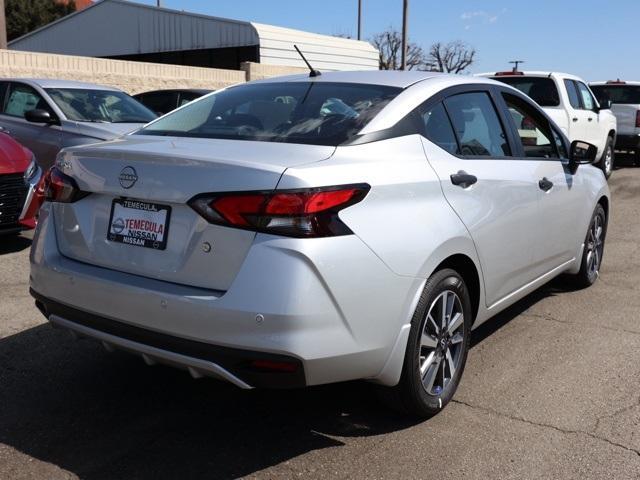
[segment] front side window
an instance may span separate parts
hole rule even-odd
[[[543,117],[530,105],[523,100],[513,95],[503,93],[503,97],[506,103],[516,128],[526,157],[543,158],[558,158],[555,146],[555,140],[552,140],[552,134],[547,120]]]
[[[303,81],[240,85],[222,90],[192,103],[143,128],[136,134],[173,136],[328,145],[337,146],[353,137],[386,105],[401,92],[400,88],[375,85]]]
[[[460,154],[467,156],[490,157],[502,157],[512,155],[502,126],[492,101],[488,93],[484,92],[474,92],[455,95],[446,99],[445,104],[452,121],[460,146]]]
[[[494,77],[494,78],[519,90],[527,95],[542,107],[556,107],[560,105],[560,100],[557,86],[553,79],[546,77],[509,76]]]
[[[589,110],[593,110],[595,107],[595,102],[593,97],[588,87],[584,83],[580,82],[576,82],[581,96],[582,102],[584,109]]]
[[[442,103],[438,104],[430,108],[426,112],[420,114],[424,127],[424,134],[426,138],[451,154],[459,154],[458,144],[450,121]]]
[[[569,98],[570,104],[574,109],[580,109],[581,107],[580,99],[579,98],[577,88],[574,81],[565,79],[564,82],[567,92]]]
[[[38,92],[28,85],[15,83],[10,85],[10,91],[5,105],[4,114],[17,117],[24,117],[25,113],[28,111],[36,109],[42,109],[47,111],[53,115],[50,107]]]
[[[154,113],[124,92],[92,89],[60,88],[47,88],[46,91],[69,120],[81,122],[114,123],[147,123],[157,117]]]

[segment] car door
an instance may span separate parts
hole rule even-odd
[[[534,246],[541,234],[539,227],[539,197],[537,184],[539,161],[526,159],[518,160],[513,157],[511,131],[505,128],[505,114],[496,110],[492,86],[485,89],[471,90],[455,88],[429,100],[418,109],[423,129],[423,142],[427,159],[438,175],[445,197],[467,228],[475,244],[483,272],[487,305],[491,306],[535,279],[534,264]]]
[[[538,184],[540,218],[537,222],[537,227],[542,234],[531,247],[535,252],[535,276],[541,276],[566,263],[573,260],[577,250],[576,232],[579,227],[579,220],[575,213],[582,211],[580,203],[586,200],[580,179],[570,173],[567,148],[557,129],[540,110],[525,98],[512,92],[501,90],[501,99],[510,114],[510,124],[518,141],[516,153],[518,159],[537,162],[535,173]]]
[[[575,81],[576,86],[579,94],[583,111],[587,121],[585,131],[589,138],[585,138],[584,140],[597,146],[601,154],[605,147],[605,141],[608,132],[603,131],[603,128],[600,123],[600,116],[598,112],[598,105],[592,93],[585,83],[579,81]]]
[[[14,138],[33,152],[38,162],[43,168],[52,165],[61,146],[62,137],[61,128],[57,125],[49,125],[42,123],[34,123],[27,121],[24,117],[25,112],[37,108],[47,110],[53,118],[57,118],[55,112],[43,97],[32,86],[19,82],[10,82],[8,88],[2,110],[0,114],[0,125],[8,130]]]

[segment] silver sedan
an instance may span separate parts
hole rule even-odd
[[[328,72],[316,77],[297,75],[231,87],[201,98],[123,138],[100,144],[64,149],[48,177],[47,200],[41,214],[31,256],[31,288],[38,307],[52,323],[100,341],[109,349],[119,348],[140,354],[147,363],[166,363],[187,369],[194,377],[213,376],[242,387],[296,387],[357,379],[373,381],[395,406],[418,416],[432,416],[453,397],[465,367],[471,330],[561,273],[581,287],[597,281],[603,255],[610,204],[606,178],[591,164],[596,158],[595,146],[577,141],[572,144],[532,100],[509,86],[486,79],[417,72]]]

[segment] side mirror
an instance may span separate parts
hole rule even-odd
[[[600,110],[607,110],[612,108],[613,102],[610,100],[604,100],[600,105]]]
[[[24,116],[27,121],[35,123],[53,124],[57,124],[58,120],[53,117],[48,111],[41,109],[33,109],[25,112]]]
[[[592,164],[596,162],[597,158],[597,147],[584,141],[576,140],[571,143],[569,159],[573,167],[573,171],[577,170],[578,165],[585,164]]]

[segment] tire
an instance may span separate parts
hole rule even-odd
[[[412,320],[400,382],[394,387],[381,387],[380,392],[383,399],[390,407],[405,414],[422,418],[428,418],[436,414],[449,403],[456,391],[465,367],[469,346],[472,317],[471,299],[463,278],[453,269],[443,269],[432,275],[428,280],[423,291]],[[443,302],[446,302],[445,314],[449,327],[446,332],[442,327],[444,321],[442,316]]]
[[[598,164],[599,168],[604,172],[605,178],[609,179],[613,171],[614,164],[615,160],[615,156],[612,137],[608,137],[600,162]]]
[[[636,167],[640,167],[640,150],[638,150],[634,152],[633,160],[634,158],[634,164]]]
[[[606,213],[602,205],[598,204],[595,209],[590,222],[585,239],[585,246],[583,252],[580,271],[573,278],[575,285],[580,288],[587,288],[594,284],[598,277],[600,268],[602,264],[607,228],[607,222]]]

